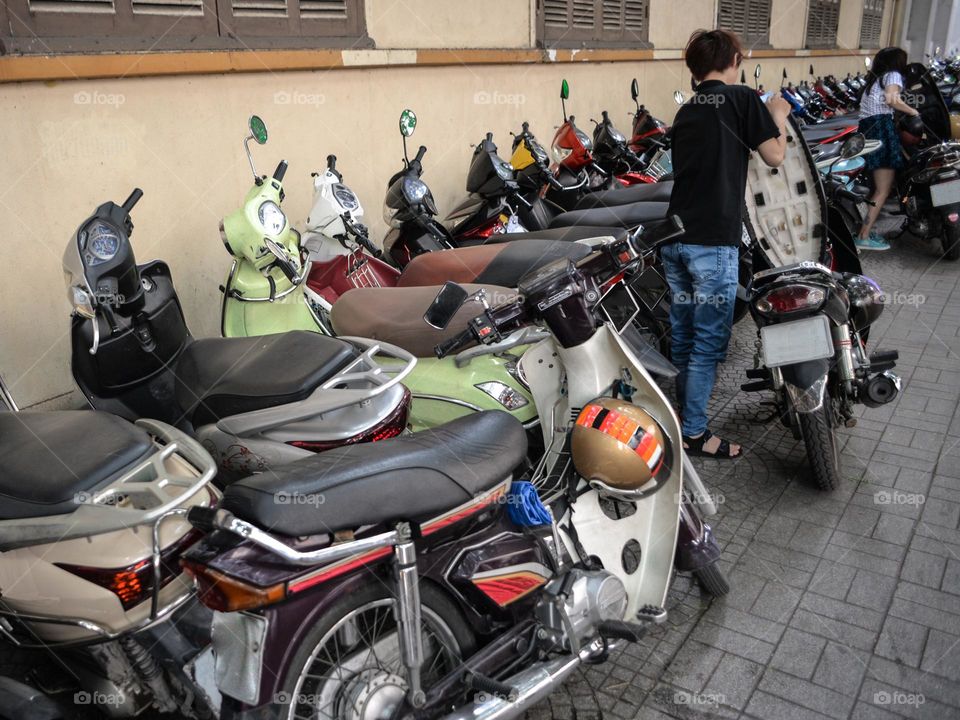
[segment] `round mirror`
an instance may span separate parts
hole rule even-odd
[[[840,151],[840,156],[845,159],[851,158],[855,156],[863,150],[865,145],[865,136],[861,133],[854,133],[847,138],[842,145]]]
[[[788,77],[788,76],[786,68],[784,66],[782,73],[782,77],[785,81]]]
[[[563,78],[562,82],[560,95],[561,99],[565,100],[569,98],[569,85],[567,80]]]
[[[743,84],[747,83],[746,82],[746,77],[745,72],[743,69],[741,72],[740,81]]]
[[[631,95],[632,99],[637,100],[639,96],[639,89],[638,82],[636,78],[634,78],[631,83]]]
[[[809,67],[809,74],[812,76],[814,76],[814,68],[812,64],[810,64]]]
[[[758,63],[755,68],[754,73],[754,75],[755,79],[759,79],[759,78],[761,74],[761,65]]]
[[[869,70],[872,64],[872,59],[868,56],[864,58],[864,62],[865,68]]]
[[[268,138],[268,133],[264,122],[258,115],[254,115],[249,118],[248,125],[251,135],[256,142],[262,145],[266,143]]]
[[[409,137],[413,135],[417,124],[417,116],[411,109],[404,109],[400,115],[399,126],[401,133],[404,137]]]
[[[674,98],[675,102],[679,105],[683,105],[684,101],[684,97],[682,91],[676,90],[674,94]]]

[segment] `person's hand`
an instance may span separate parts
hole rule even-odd
[[[766,103],[767,108],[777,125],[782,127],[785,123],[792,109],[792,107],[788,101],[779,94],[773,94]]]

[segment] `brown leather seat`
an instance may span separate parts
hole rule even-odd
[[[466,329],[468,321],[483,312],[482,304],[474,300],[464,303],[445,330],[438,330],[426,324],[423,315],[439,291],[440,286],[375,288],[360,288],[349,290],[334,305],[330,313],[331,324],[338,335],[349,335],[381,340],[398,346],[418,357],[434,357],[434,349],[436,345],[459,334]],[[464,288],[472,294],[482,287],[487,290],[487,302],[492,306],[516,299],[516,291],[493,285],[464,284]]]
[[[398,287],[409,287],[441,285],[445,282],[472,283],[495,257],[505,249],[506,245],[479,245],[477,246],[436,251],[422,254],[414,258],[404,269],[397,283]]]

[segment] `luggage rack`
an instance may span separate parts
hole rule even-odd
[[[208,486],[216,473],[216,465],[201,445],[180,431],[162,422],[143,419],[135,423],[163,443],[163,447],[121,474],[105,486],[77,495],[78,508],[71,513],[44,517],[0,521],[0,548],[7,549],[92,536],[147,525],[151,527],[151,561],[154,579],[159,578],[162,558],[159,527],[172,517],[185,517],[188,509],[182,504]],[[108,641],[145,628],[171,615],[195,594],[192,588],[180,594],[161,609],[159,599],[163,585],[155,580],[151,589],[150,612],[140,622],[117,632],[87,618],[34,615],[11,608],[0,598],[0,636],[19,648],[45,648],[75,646]],[[74,627],[91,633],[93,637],[61,641],[40,639],[31,627],[30,623]],[[176,474],[169,462],[174,456],[195,471],[196,475]],[[183,490],[171,497],[168,488]],[[211,505],[217,495],[208,489]]]

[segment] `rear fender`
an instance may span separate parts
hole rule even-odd
[[[786,366],[780,368],[784,383],[784,387],[791,405],[796,412],[808,414],[818,411],[823,405],[829,372],[829,359],[819,359]]]

